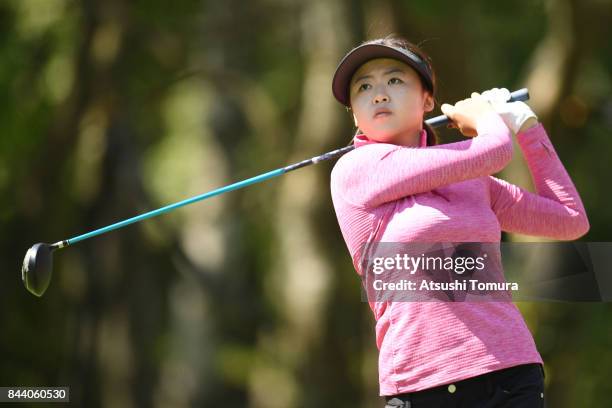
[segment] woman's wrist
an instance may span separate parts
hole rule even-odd
[[[521,126],[518,132],[516,133],[520,133],[538,125],[539,123],[538,119],[535,117],[529,117]]]

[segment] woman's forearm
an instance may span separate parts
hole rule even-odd
[[[512,158],[512,141],[510,132],[498,115],[493,112],[478,123],[479,136],[471,140],[422,148],[409,148],[380,143],[357,148],[339,160],[332,172],[332,188],[335,194],[341,195],[345,200],[360,207],[371,208],[411,195],[429,191],[438,187],[499,172]]]

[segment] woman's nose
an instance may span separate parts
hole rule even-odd
[[[374,98],[373,102],[376,104],[389,101],[389,98],[387,94],[385,93],[378,93]]]

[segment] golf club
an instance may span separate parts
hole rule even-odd
[[[184,206],[218,195],[269,179],[312,164],[338,157],[354,149],[354,144],[284,167],[207,192],[163,207],[66,240],[60,241],[53,244],[39,243],[32,246],[26,253],[21,270],[23,283],[28,291],[39,297],[44,294],[50,283],[52,273],[53,255],[54,251],[131,224],[163,214]],[[518,101],[524,101],[529,99],[528,89],[524,88],[511,93],[509,102]],[[426,120],[426,123],[432,127],[438,127],[451,123],[447,116],[443,115]]]

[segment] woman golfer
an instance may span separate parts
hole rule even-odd
[[[331,192],[338,221],[357,272],[362,275],[359,262],[364,244],[375,242],[500,242],[501,230],[561,240],[577,239],[588,231],[589,225],[580,197],[542,126],[528,106],[521,102],[506,103],[508,90],[494,89],[452,105],[444,104],[441,109],[468,140],[438,146],[434,132],[425,126],[423,116],[434,109],[435,76],[429,58],[412,44],[402,39],[386,38],[367,42],[350,51],[340,62],[333,79],[333,92],[336,98],[351,110],[360,133],[354,137],[355,149],[341,158],[334,167],[331,177]],[[512,302],[439,302],[370,302],[376,321],[376,341],[379,352],[380,395],[385,397],[387,407],[502,407],[544,407],[544,377],[543,362],[521,314]],[[502,170],[512,157],[514,133],[525,157],[537,191],[533,193],[490,175]]]

